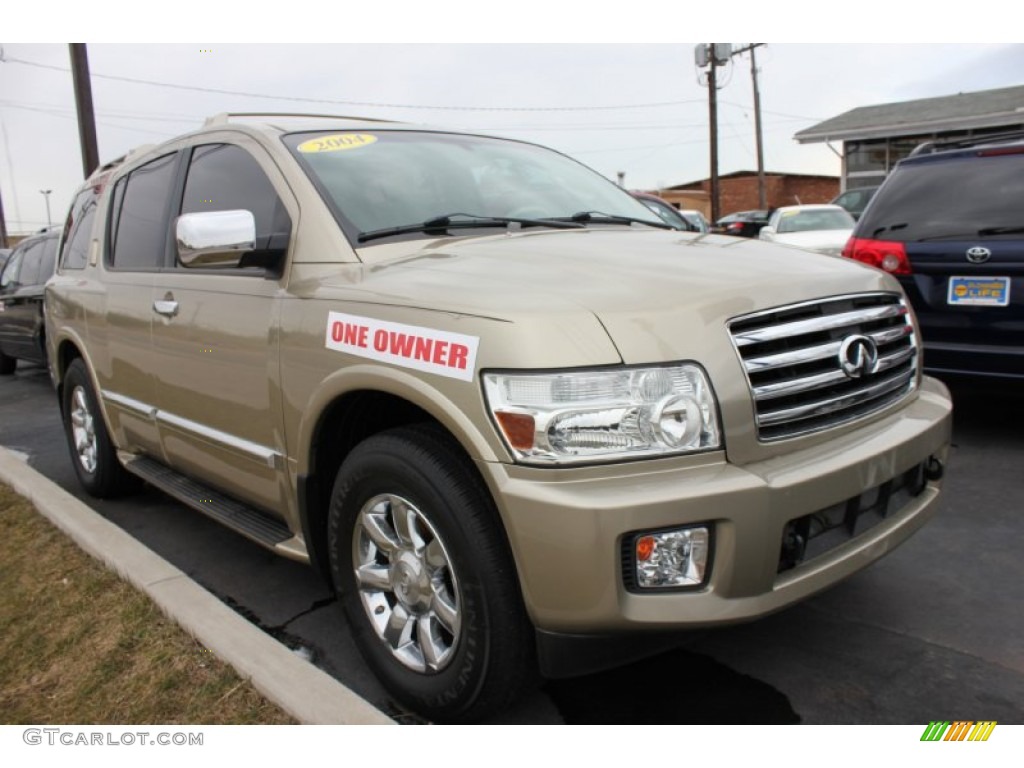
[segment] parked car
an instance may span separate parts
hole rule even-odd
[[[0,248],[0,270],[1,272],[8,259],[12,250],[8,248]]]
[[[689,221],[696,226],[698,231],[702,233],[706,233],[710,232],[710,225],[702,212],[694,209],[680,209],[680,213]]]
[[[702,231],[698,225],[669,202],[653,194],[642,192],[630,192],[633,196],[639,200],[667,224],[674,229],[686,231]]]
[[[44,284],[53,274],[60,230],[53,230],[26,238],[14,248],[0,274],[0,376],[14,373],[19,359],[37,363],[45,363],[44,316],[43,312]]]
[[[839,205],[849,212],[855,221],[859,219],[870,201],[879,188],[879,186],[868,186],[849,189],[835,197],[830,203],[835,205]]]
[[[925,368],[939,374],[960,374],[1016,379],[1024,378],[1024,143],[1024,135],[923,146],[895,166],[859,222],[843,255],[876,266],[898,277],[918,317],[924,341]]]
[[[891,551],[934,514],[950,440],[952,403],[942,383],[920,375],[914,319],[894,278],[862,265],[753,241],[681,236],[618,186],[569,158],[534,144],[368,119],[268,116],[265,122],[220,115],[195,132],[138,152],[87,183],[73,202],[65,255],[47,289],[47,340],[72,463],[83,487],[96,497],[124,493],[138,477],[278,554],[316,566],[333,584],[363,656],[397,702],[433,720],[474,720],[507,706],[540,676],[571,676],[628,661],[655,634],[756,619],[828,588]]]
[[[737,212],[721,218],[717,221],[713,230],[722,234],[751,238],[756,238],[763,227],[767,225],[770,211],[766,210],[751,210]]]
[[[798,247],[808,250],[831,255],[840,255],[852,232],[855,222],[851,215],[842,207],[829,204],[809,205],[787,206],[776,209],[772,214],[767,225],[761,229],[758,236],[762,240]]]

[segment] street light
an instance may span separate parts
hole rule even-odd
[[[44,197],[46,203],[47,225],[47,229],[50,229],[52,225],[50,210],[49,197],[52,191],[53,190],[48,189],[46,190],[39,190]]]

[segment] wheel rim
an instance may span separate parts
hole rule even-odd
[[[84,388],[77,385],[72,392],[71,401],[71,427],[75,453],[79,462],[85,471],[91,474],[95,472],[97,464],[97,444],[94,419],[89,408],[88,402]]]
[[[371,498],[362,508],[358,516],[352,543],[354,571],[362,605],[371,624],[394,658],[416,672],[431,673],[442,671],[453,659],[461,632],[461,602],[455,572],[443,542],[430,522],[415,505],[397,495],[383,494]]]

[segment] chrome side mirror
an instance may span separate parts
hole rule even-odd
[[[177,255],[180,263],[186,267],[227,268],[239,268],[242,257],[255,249],[255,222],[253,214],[247,210],[227,210],[184,214],[177,219],[176,226]]]

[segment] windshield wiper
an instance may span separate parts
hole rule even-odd
[[[417,232],[435,232],[443,233],[453,229],[492,227],[505,227],[511,224],[519,224],[523,226],[543,226],[560,229],[581,228],[584,224],[560,219],[545,219],[481,216],[463,213],[451,213],[421,222],[359,233],[357,240],[361,243],[385,237]]]
[[[1000,226],[984,228],[971,232],[952,232],[939,235],[934,235],[927,237],[919,238],[917,242],[926,242],[942,240],[957,240],[968,241],[973,240],[978,237],[993,236],[1024,233],[1024,226]]]
[[[876,238],[880,234],[887,231],[893,231],[907,228],[908,223],[904,222],[880,227],[874,230],[871,236],[872,239]]]
[[[581,224],[589,222],[593,222],[615,224],[630,224],[634,223],[641,224],[663,229],[674,229],[671,225],[660,221],[655,221],[626,216],[607,214],[600,211],[581,211],[574,214],[570,217],[562,217],[558,219],[561,221],[569,221]]]
[[[991,227],[979,229],[977,233],[980,236],[1024,233],[1024,226],[1000,226],[998,227]]]

